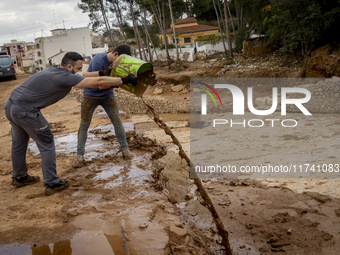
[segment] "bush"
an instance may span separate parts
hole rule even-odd
[[[209,34],[211,35],[198,36],[198,38],[194,41],[201,43],[210,43],[214,45],[220,42],[221,40],[221,35]],[[225,35],[223,35],[224,37],[225,39]]]
[[[247,34],[245,30],[241,30],[243,31],[239,31],[236,33],[235,40],[235,47],[237,51],[242,51],[243,47],[243,41],[247,39]]]

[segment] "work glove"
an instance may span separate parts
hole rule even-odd
[[[138,77],[135,76],[131,74],[128,75],[128,76],[121,78],[122,84],[126,84],[134,86],[136,86],[138,82]]]
[[[111,72],[111,71],[113,68],[113,62],[107,69],[103,71],[104,76],[110,76]]]
[[[157,74],[153,73],[151,79],[149,83],[149,85],[154,86],[157,82],[156,75]]]

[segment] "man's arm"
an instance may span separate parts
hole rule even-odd
[[[99,77],[100,75],[99,76],[99,71],[96,71],[92,72],[82,72],[82,76],[87,77]]]
[[[138,82],[138,78],[131,74],[130,74],[126,77],[120,78],[103,76],[101,77],[89,77],[85,78],[80,82],[76,85],[73,87],[78,88],[86,88],[97,87],[100,89],[105,89],[109,88],[113,86],[119,86],[125,84],[129,84],[133,86],[136,86]]]
[[[112,64],[105,70],[98,71],[88,72],[84,72],[81,74],[85,77],[93,77],[106,76],[110,76],[111,71],[113,67],[113,64]]]
[[[112,86],[117,86],[122,85],[122,83],[121,78],[117,78],[111,77],[101,76],[103,77],[88,77],[84,78],[81,82],[74,86],[76,88],[86,88],[97,87],[100,89],[106,89],[111,87]],[[98,72],[94,72],[92,73],[97,73],[98,75]]]

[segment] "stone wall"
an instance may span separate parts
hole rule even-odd
[[[332,78],[324,79],[314,83],[306,84],[298,86],[299,87],[305,88],[311,92],[311,98],[309,102],[302,104],[310,113],[340,113],[340,77],[334,77]],[[270,97],[255,98],[255,103],[256,109],[260,110],[269,109],[272,105],[272,98]],[[287,98],[301,98],[306,96],[304,94],[298,93],[287,94]],[[290,103],[287,107],[287,112],[302,112],[294,105],[290,105]],[[279,100],[278,103],[277,111],[281,111],[281,100]]]
[[[311,99],[308,103],[303,104],[308,111],[312,113],[340,113],[340,77],[332,77],[334,78],[325,79],[313,84],[304,85],[300,87],[308,89],[311,93]],[[287,111],[293,112],[300,111],[296,106],[292,105],[287,105]],[[292,94],[287,98],[298,98],[300,94]]]
[[[299,83],[303,85],[292,86],[296,83],[289,86],[305,88],[311,93],[311,99],[307,103],[303,103],[303,106],[311,113],[340,113],[340,77],[335,77],[319,80],[306,80]],[[230,95],[230,99],[223,103],[223,108],[220,106],[215,106],[213,101],[208,99],[207,112],[211,113],[231,112],[233,109],[232,99]],[[254,108],[258,110],[266,110],[271,108],[273,102],[272,95],[264,97],[257,97],[254,101]],[[195,93],[198,95],[194,98],[190,98],[192,103],[191,108],[192,113],[201,113],[201,108],[200,93]],[[292,104],[288,104],[286,108],[286,112],[301,112],[301,110]],[[301,93],[287,93],[287,98],[303,98],[306,96]],[[280,88],[278,91],[278,103],[276,111],[281,111],[281,99]],[[246,100],[245,101],[245,111],[249,111]],[[194,88],[193,92],[200,92],[199,89]],[[273,93],[268,90],[269,94]]]
[[[129,114],[143,114],[147,113],[147,109],[142,100],[142,99],[130,93],[123,90],[115,90],[115,97],[118,103],[119,110]],[[156,113],[160,114],[161,113],[190,113],[190,107],[188,103],[177,104],[166,99],[162,98],[157,98],[154,96],[143,96],[143,100],[149,105],[155,109]]]

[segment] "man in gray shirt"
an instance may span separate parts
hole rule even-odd
[[[40,152],[42,161],[41,164],[46,195],[50,195],[69,186],[68,181],[60,181],[56,169],[56,157],[54,141],[50,126],[46,119],[41,114],[40,110],[55,103],[66,96],[73,87],[80,88],[86,88],[97,87],[101,89],[106,89],[115,86],[128,83],[135,86],[137,83],[137,78],[130,75],[128,77],[120,78],[106,77],[110,72],[106,70],[86,74],[86,78],[82,76],[73,74],[82,71],[82,56],[75,52],[68,52],[65,55],[60,66],[54,65],[32,76],[19,86],[13,90],[6,104],[5,109],[6,116],[11,123],[12,147],[12,154],[11,152],[13,171],[12,176],[12,185],[18,187],[30,184],[34,184],[40,180],[39,176],[31,176],[27,174],[26,153],[30,136],[36,143]]]

